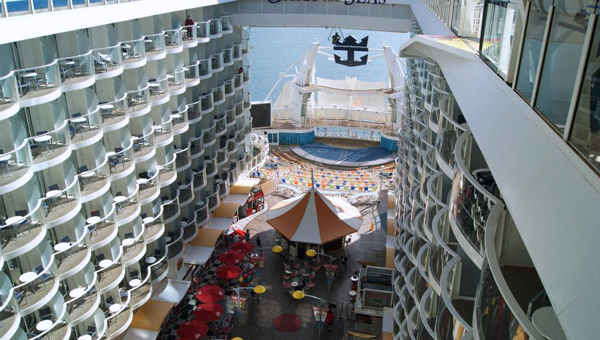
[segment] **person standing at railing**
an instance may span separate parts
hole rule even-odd
[[[195,23],[189,14],[188,14],[184,23],[184,26],[186,26],[187,34],[187,40],[192,39],[193,35],[193,30]]]

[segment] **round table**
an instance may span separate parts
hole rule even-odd
[[[114,105],[110,104],[103,104],[99,105],[99,107],[101,110],[112,110],[114,107]]]
[[[356,282],[360,279],[356,276],[352,276],[351,279],[353,282]]]
[[[61,252],[66,250],[69,249],[70,245],[70,244],[66,242],[62,242],[60,243],[59,243],[54,246],[54,250],[57,252]]]
[[[67,66],[74,65],[75,65],[75,62],[70,60],[64,60],[66,61],[61,61],[60,64],[63,65]]]
[[[106,151],[106,156],[109,157],[116,155],[117,154],[113,151],[108,151],[107,153]]]
[[[175,114],[171,114],[171,117],[174,119],[180,119],[182,117],[181,114],[177,113]]]
[[[532,323],[544,337],[553,340],[566,340],[567,338],[552,307],[549,306],[540,308],[535,311],[532,316]]]
[[[20,76],[23,78],[28,78],[37,77],[37,72],[28,72],[30,73],[26,73]]]
[[[24,220],[24,217],[20,216],[14,216],[9,218],[5,221],[6,226],[7,225],[9,225],[19,223]]]
[[[127,201],[127,197],[123,196],[117,196],[113,198],[114,203],[121,203],[125,201],[126,199]]]
[[[291,282],[291,286],[294,287],[296,287],[300,284],[296,281],[292,281],[294,282]]]
[[[351,290],[350,292],[349,290],[349,294],[351,297],[355,297],[357,294],[357,292],[353,290]]]
[[[98,216],[93,216],[88,218],[87,217],[86,222],[91,225],[99,223],[102,219]]]
[[[204,204],[204,201],[197,201],[196,203],[196,207],[197,206],[201,207],[204,206],[205,202]]]
[[[0,161],[8,161],[11,157],[12,159],[12,154],[3,154],[5,155],[0,156]]]
[[[136,181],[138,185],[144,185],[148,183],[149,181],[150,180],[143,178],[139,178],[141,179],[137,179],[137,181]]]
[[[71,122],[76,123],[83,123],[87,121],[88,120],[84,117],[75,117],[77,118],[73,118],[72,117]]]
[[[156,88],[160,87],[160,84],[153,82],[149,83],[148,82],[149,87]]]
[[[112,313],[118,313],[121,309],[121,304],[116,303],[111,305],[110,304],[109,311]]]
[[[106,259],[99,262],[99,267],[102,268],[106,268],[112,265],[113,263],[114,262],[108,259]]]
[[[60,196],[62,193],[62,191],[58,190],[52,190],[47,192],[46,192],[45,196],[48,197],[53,197]]]
[[[45,320],[38,322],[36,325],[36,330],[40,331],[38,332],[43,332],[48,330],[52,327],[53,323],[51,320]]]
[[[175,76],[171,74],[167,74],[166,78],[169,79],[173,79],[174,77]]]
[[[172,242],[171,241],[171,237],[168,236],[164,238],[166,243]]]
[[[148,223],[152,223],[155,219],[154,217],[147,217],[143,218],[143,223],[148,224]]]
[[[19,281],[23,283],[27,283],[32,281],[36,279],[37,278],[37,274],[34,272],[26,272],[19,276]]]
[[[92,171],[89,171],[79,174],[80,177],[85,178],[90,178],[95,176],[95,173]]]
[[[50,141],[52,138],[52,136],[48,135],[41,135],[43,136],[35,137],[34,136],[34,141],[38,143],[41,143]]]
[[[122,245],[125,246],[130,246],[134,244],[135,242],[135,240],[131,238],[127,238],[122,241]]]
[[[92,340],[92,337],[91,336],[86,334],[87,335],[83,335],[77,338],[79,339],[76,340]]]
[[[188,185],[179,185],[178,189],[179,188],[181,190],[183,190],[188,189]]]
[[[74,299],[80,297],[85,294],[85,288],[75,288],[69,292],[69,296]]]
[[[148,257],[145,260],[146,263],[148,264],[152,264],[156,262],[156,258],[152,256]]]
[[[137,279],[133,279],[129,281],[129,285],[132,287],[136,287],[140,285],[141,284],[141,280]]]

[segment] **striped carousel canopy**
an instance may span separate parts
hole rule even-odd
[[[358,231],[362,223],[362,218],[358,209],[338,198],[324,196],[313,187],[309,191],[300,196],[282,201],[271,207],[267,213],[267,222],[272,226],[288,240],[298,242],[314,244],[324,244]]]

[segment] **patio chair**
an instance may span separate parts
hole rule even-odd
[[[91,216],[96,216],[100,217],[101,215],[100,216],[100,211],[98,210],[93,211],[91,212]]]
[[[85,165],[78,168],[78,173],[80,174],[88,171],[88,167]]]
[[[59,241],[61,242],[68,243],[72,243],[70,242],[70,238],[68,235],[64,237]]]
[[[51,320],[52,318],[52,311],[50,307],[47,307],[40,310],[39,309],[39,314],[40,320]]]
[[[7,160],[3,160],[5,161],[0,161],[0,175],[3,179],[2,171],[1,168],[6,168],[6,173],[8,173],[10,177],[12,177],[12,173],[9,165],[9,161]],[[4,152],[1,148],[0,151],[0,155],[4,154]]]
[[[94,326],[88,326],[87,329],[88,335],[89,335],[93,338],[96,334],[96,327]]]
[[[74,124],[69,124],[68,126],[70,135],[72,139],[78,132],[83,138],[83,128],[80,124],[72,125]]]

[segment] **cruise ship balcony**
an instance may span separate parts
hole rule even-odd
[[[233,46],[233,59],[235,62],[240,61],[242,61],[243,57],[242,52],[242,44],[238,44]]]
[[[205,166],[206,165],[202,164],[196,168],[192,170],[193,182],[193,188],[194,192],[198,192],[205,187],[206,183],[206,171]]]
[[[149,244],[157,240],[164,234],[165,230],[165,226],[163,222],[163,216],[164,208],[161,207],[159,215],[153,217],[149,216],[143,217],[144,228],[144,238],[147,244]],[[141,214],[144,216],[146,214]]]
[[[244,106],[244,110],[249,110],[251,106],[251,93],[246,91],[245,90],[243,98]]]
[[[232,66],[234,61],[233,58],[233,48],[226,48],[225,50],[224,48],[222,52],[223,56],[223,65],[226,67]]]
[[[195,218],[194,219],[194,220],[187,222],[183,222],[182,220],[183,236],[183,240],[184,244],[186,244],[190,242],[194,239],[197,234],[197,226]]]
[[[106,258],[104,254],[96,254],[96,272],[98,276],[96,287],[100,293],[103,293],[118,286],[123,279],[125,274],[125,269],[121,262],[122,250],[120,250],[119,254],[112,259]]]
[[[197,201],[196,204],[196,223],[198,227],[204,226],[209,220],[210,216],[208,208],[208,202],[202,201]]]
[[[104,216],[100,216],[100,211],[92,211],[92,215],[86,219],[87,226],[90,236],[90,249],[94,251],[108,244],[117,236],[118,230],[116,223],[117,219],[116,212],[116,207],[113,205],[110,212],[109,212]]]
[[[151,172],[153,171],[146,171],[145,177],[141,177],[137,179],[137,183],[139,187],[139,197],[141,206],[151,202],[157,198],[159,194],[159,171]]]
[[[110,189],[110,178],[109,160],[105,158],[104,162],[94,169],[88,170],[87,166],[80,167],[78,176],[80,187],[80,199],[82,203],[84,203],[101,196]]]
[[[217,106],[224,103],[225,101],[225,86],[224,84],[218,87],[214,88],[213,88],[212,92],[213,96],[213,106]]]
[[[485,249],[484,238],[486,224],[496,204],[501,203],[499,190],[477,146],[473,141],[471,133],[467,131],[458,138],[455,148],[456,167],[449,207],[451,225],[458,242],[478,268],[482,266]]]
[[[206,149],[216,143],[216,124],[214,121],[211,127],[207,129],[203,129],[203,136],[204,148]],[[205,154],[205,158],[206,160],[206,156]]]
[[[181,28],[176,28],[178,29],[165,30],[165,46],[167,54],[174,54],[179,53],[183,51],[183,47],[182,40],[184,34]]]
[[[93,51],[92,55],[94,66],[96,80],[107,79],[122,74],[123,70],[123,56],[121,50],[121,45],[118,44],[114,46],[102,48],[96,48],[91,51]]]
[[[163,165],[159,165],[157,168],[159,171],[159,184],[160,188],[166,187],[175,181],[177,177],[177,173],[175,169],[175,163],[176,159],[175,158]]]
[[[125,237],[122,241],[123,253],[122,262],[125,267],[133,266],[139,262],[143,257],[146,252],[146,242],[144,238],[144,232],[142,231],[138,236],[134,238],[132,234],[125,234]]]
[[[207,94],[200,96],[201,111],[203,115],[207,114],[213,111],[214,107],[214,103],[213,96],[212,92]]]
[[[223,36],[222,28],[222,23],[220,19],[211,19],[213,20],[209,20],[209,30],[210,38],[213,39],[217,39]]]
[[[156,80],[157,79],[149,79],[148,83],[149,89],[149,100],[152,106],[159,105],[166,103],[169,99],[169,80],[167,75],[164,78]]]
[[[173,135],[179,135],[189,130],[188,110],[187,105],[183,110],[179,110],[173,111],[171,115],[172,121],[172,127]]]
[[[440,168],[449,178],[453,177],[454,173],[455,157],[454,152],[455,146],[459,136],[466,131],[466,125],[464,125],[464,119],[461,114],[455,114],[458,109],[454,110],[454,100],[452,95],[447,95],[442,98],[440,103],[439,128],[436,144],[436,157],[437,163]]]
[[[0,239],[2,243],[3,260],[8,260],[24,254],[37,246],[41,241],[45,239],[46,233],[45,222],[46,224],[45,214],[40,201],[29,214],[26,210],[20,211],[16,211],[14,215],[6,219],[0,227]]]
[[[21,274],[18,280],[19,284],[14,287],[15,300],[18,304],[18,309],[21,316],[30,314],[49,302],[53,299],[58,291],[59,284],[58,273],[54,260],[54,256],[50,256],[49,264],[44,268],[40,265],[31,271]],[[27,275],[26,279],[24,274]]]
[[[185,70],[182,66],[182,69],[176,70],[172,73],[167,74],[169,94],[172,96],[184,93],[186,88]]]
[[[62,305],[56,308],[49,305],[39,310],[40,314],[44,313],[45,318],[43,319],[40,317],[34,321],[36,324],[45,321],[51,321],[52,323],[48,329],[40,332],[37,327],[31,330],[28,334],[29,340],[40,340],[44,339],[61,340],[68,340],[71,334],[71,329],[66,308]]]
[[[198,45],[197,32],[198,34],[197,24],[193,24],[195,25],[189,25],[183,26],[181,27],[182,37],[182,43],[184,48],[190,48],[194,47]]]
[[[220,53],[212,54],[211,57],[211,70],[212,74],[217,73],[223,71],[224,67],[223,60],[223,54],[222,52]]]
[[[0,78],[0,120],[6,119],[12,116],[18,112],[20,108],[19,103],[19,87],[17,81],[17,77],[14,71],[12,71],[7,74],[1,77]]]
[[[139,278],[130,280],[127,286],[131,288],[127,291],[131,294],[132,308],[134,310],[140,307],[149,300],[152,294],[151,271],[146,269],[142,269]]]
[[[243,79],[244,85],[247,85],[250,80],[250,65],[244,65],[243,75]]]
[[[156,151],[155,144],[155,138],[154,140],[155,130],[150,128],[150,132],[144,135],[140,134],[136,136],[131,137],[133,152],[133,157],[136,164],[146,161],[154,156]]]
[[[201,102],[200,100],[197,101],[186,105],[188,114],[188,123],[191,125],[201,121],[202,117]]]
[[[200,83],[200,61],[197,61],[193,64],[184,66],[183,71],[184,69],[185,75],[184,73],[185,79],[185,85],[188,89],[189,88],[196,86]]]
[[[40,200],[45,210],[47,227],[53,227],[67,221],[77,215],[81,209],[79,177],[75,177],[74,181],[71,183],[64,189],[57,188],[59,185],[51,185]]]
[[[19,328],[21,318],[19,314],[18,304],[10,281],[5,274],[0,274],[3,276],[0,280],[0,290],[5,298],[3,298],[3,303],[0,307],[0,338],[5,339],[14,339]]]
[[[60,58],[58,60],[59,69],[61,81],[61,88],[63,92],[67,92],[82,89],[95,83],[94,69],[94,62],[92,56],[94,52],[90,50],[87,53],[79,55]]]
[[[69,120],[69,131],[73,150],[79,149],[93,144],[101,139],[103,134],[102,117],[100,107],[98,105],[92,112],[82,115],[79,113],[75,113]]]
[[[125,177],[131,173],[135,170],[135,163],[133,159],[133,143],[130,143],[125,149],[118,147],[113,151],[105,152],[109,162],[109,169],[111,178],[111,182]]]
[[[0,150],[0,195],[16,189],[22,186],[26,183],[33,177],[34,171],[33,165],[34,163],[29,140],[24,140],[21,144],[11,151]],[[12,146],[13,142],[7,142]]]
[[[209,21],[205,21],[203,22],[197,22],[196,25],[196,34],[198,43],[205,43],[210,41],[210,23]]]
[[[225,98],[228,98],[233,96],[235,95],[234,78],[231,79],[226,80],[223,82],[224,90],[224,94]]]
[[[228,127],[232,126],[236,123],[235,108],[236,107],[234,107],[230,109],[225,111],[225,115],[226,119],[225,121],[226,127]]]
[[[111,339],[117,338],[127,330],[133,319],[132,296],[128,291],[125,297],[121,299],[121,301],[110,304],[110,305],[105,312],[108,316],[106,320],[108,326],[106,332],[107,337]]]
[[[19,92],[20,103],[20,107],[26,107],[38,105],[49,102],[59,97],[61,93],[61,80],[58,60],[54,60],[53,62],[45,65],[37,66],[24,69],[15,70]]]
[[[91,255],[90,242],[88,233],[85,231],[79,239],[72,243],[62,241],[54,246],[55,251],[54,256],[58,271],[59,278],[62,280],[69,278],[79,272],[89,263]],[[66,244],[65,248],[61,246]]]
[[[166,225],[174,221],[180,215],[179,196],[175,197],[176,198],[171,199],[167,196],[162,196],[161,198],[163,210],[163,223]]]
[[[428,288],[423,295],[420,301],[419,307],[419,315],[421,320],[421,324],[423,327],[419,330],[419,334],[417,336],[418,339],[436,339],[435,328],[435,324],[437,313],[439,297],[432,288]]]
[[[155,257],[150,262],[153,262],[148,268],[150,272],[152,285],[153,284],[160,282],[166,278],[168,274],[169,264],[168,259],[166,254],[159,258]],[[148,259],[144,262],[149,263]]]
[[[440,312],[438,318],[438,323],[436,326],[436,332],[447,331],[449,321],[456,331],[452,334],[472,332],[472,325],[475,291],[476,288],[463,283],[476,282],[480,275],[480,271],[471,263],[469,259],[462,260],[457,254],[452,254],[455,255],[451,258],[443,269],[440,282],[443,305],[446,312]],[[446,339],[448,334],[437,334],[439,338]]]
[[[190,147],[188,146],[187,148],[183,149],[174,149],[176,162],[175,163],[176,171],[178,172],[182,172],[189,168],[191,165],[192,161],[190,155]]]
[[[234,83],[234,87],[236,91],[240,91],[244,88],[243,77],[243,73],[241,74],[236,74],[233,79]],[[243,105],[242,108],[243,110]]]
[[[164,94],[151,98],[150,93],[151,84],[154,84],[149,82],[147,85],[142,88],[137,90],[126,92],[127,98],[128,113],[131,118],[140,116],[150,112],[151,102],[152,100],[152,105],[155,105],[160,98],[164,98],[168,97],[168,92],[165,92]],[[162,87],[158,87],[160,88],[164,87],[164,84]],[[159,83],[160,86],[160,80]]]
[[[117,221],[117,225],[120,226],[130,222],[134,219],[140,214],[139,195],[139,190],[134,190],[134,192],[126,196],[118,192],[113,199],[113,203],[115,204],[116,208]]]
[[[155,34],[145,35],[144,40],[145,52],[145,56],[148,61],[153,61],[163,59],[166,57],[165,44],[165,32],[163,31]]]
[[[212,64],[213,66],[212,58],[208,58],[210,59],[203,59],[199,60],[199,72],[200,80],[204,80],[209,79],[212,75],[213,71],[212,70]]]
[[[203,155],[204,153],[203,132],[202,133],[202,134],[196,138],[190,137],[190,156],[192,160],[193,160]]]
[[[169,121],[153,126],[155,141],[156,148],[163,147],[167,145],[172,143],[173,139],[173,118],[169,116]]]
[[[185,184],[178,182],[178,190],[180,191],[179,196],[180,203],[180,207],[184,207],[189,204],[194,200],[194,193],[193,189],[192,182]],[[186,180],[187,183],[190,180]]]
[[[127,41],[122,41],[121,46],[123,65],[123,69],[126,70],[142,67],[146,64],[145,49],[146,49],[144,40],[146,40],[145,37],[141,37],[141,38],[133,40]]]
[[[125,94],[120,98],[110,102],[100,102],[99,107],[101,112],[102,120],[102,127],[104,133],[116,130],[126,126],[129,121],[128,110],[128,102],[129,94]]]
[[[95,287],[97,278],[97,274],[93,273],[93,279],[90,283],[83,287],[74,288],[68,293],[66,302],[67,306],[67,311],[69,315],[69,320],[71,325],[76,325],[89,318],[97,311],[101,299]]]
[[[71,143],[68,125],[68,121],[64,121],[58,128],[50,132],[44,131],[37,131],[35,136],[28,138],[33,159],[33,167],[35,171],[43,170],[60,163],[67,159],[71,153]]]
[[[222,16],[220,19],[221,23],[221,27],[223,35],[224,34],[229,34],[233,33],[233,26],[231,23],[231,16]]]

